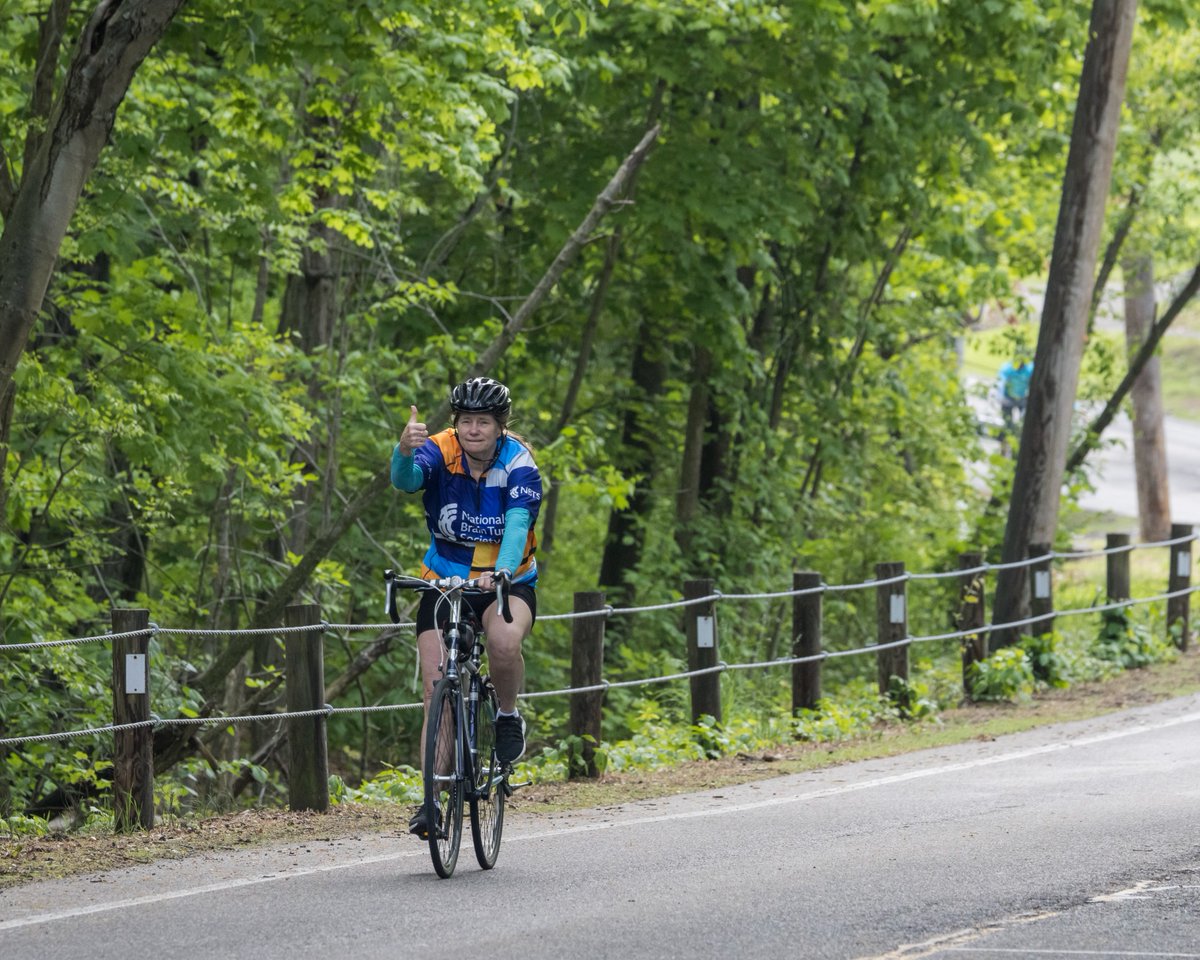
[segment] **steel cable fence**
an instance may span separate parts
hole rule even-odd
[[[1033,625],[1050,619],[1095,614],[1166,601],[1200,591],[1199,585],[1149,596],[1048,613],[1000,623],[992,623],[944,633],[905,637],[888,643],[873,643],[847,650],[825,651],[812,656],[787,657],[732,664],[722,661],[713,666],[654,677],[620,681],[601,680],[598,684],[522,693],[521,699],[527,700],[653,685],[725,672],[796,665],[869,654],[929,642],[962,639]],[[539,620],[569,620],[601,616],[624,615],[689,607],[704,603],[776,599],[881,587],[911,580],[927,580],[969,576],[983,572],[1029,566],[1052,559],[1077,559],[1126,552],[1134,547],[1126,546],[1087,552],[1051,553],[1008,564],[991,564],[939,574],[910,574],[847,585],[828,585],[789,591],[729,594],[716,591],[700,598],[638,607],[616,608],[609,606],[593,611],[543,616]],[[343,707],[329,706],[315,710],[231,716],[160,718],[139,722],[0,739],[0,747],[154,727],[193,725],[221,726],[240,723],[271,722],[297,718],[411,710],[424,706],[421,702]],[[333,624],[323,621],[313,625],[247,630],[194,630],[160,627],[152,623],[147,629],[71,640],[24,644],[0,645],[0,650],[24,650],[158,634],[203,635],[274,635],[288,633],[366,630],[410,631],[416,624]],[[1176,546],[1197,540],[1194,535],[1139,546],[1143,548]]]

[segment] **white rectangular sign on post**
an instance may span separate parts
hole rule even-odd
[[[895,624],[900,624],[904,623],[905,617],[905,595],[901,594],[892,594],[890,597],[890,623]]]
[[[1182,577],[1188,577],[1190,573],[1191,557],[1190,553],[1184,553],[1177,554],[1177,576]]]
[[[697,643],[697,648],[713,648],[715,645],[715,620],[713,616],[699,616],[696,621]]]
[[[1037,599],[1046,599],[1050,597],[1050,571],[1035,571],[1034,580],[1034,594]]]
[[[125,659],[125,694],[146,694],[146,654],[126,654]]]

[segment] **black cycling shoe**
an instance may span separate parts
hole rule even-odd
[[[429,835],[429,825],[424,804],[422,804],[409,822],[409,832],[417,836],[422,839],[428,839]],[[439,830],[441,829],[441,820],[442,820],[440,808],[435,806],[435,816]]]
[[[525,732],[526,728],[524,719],[518,714],[511,716],[498,715],[495,722],[496,736],[496,754],[499,761],[504,764],[512,764],[523,755],[525,750]]]

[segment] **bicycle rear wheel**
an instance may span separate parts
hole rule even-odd
[[[503,828],[506,794],[501,772],[501,766],[496,757],[495,748],[496,744],[495,721],[497,705],[494,689],[489,681],[483,685],[478,705],[478,714],[476,722],[476,749],[470,805],[472,838],[477,860],[483,869],[490,869],[496,864]]]
[[[460,741],[458,699],[458,688],[444,677],[435,687],[430,705],[425,748],[425,808],[430,826],[428,840],[434,868],[441,878],[450,878],[457,861],[462,834],[464,794],[463,755],[458,748]]]

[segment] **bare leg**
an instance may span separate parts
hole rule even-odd
[[[513,620],[511,624],[505,622],[497,605],[493,604],[484,612],[483,624],[487,640],[489,671],[497,692],[498,704],[501,711],[509,714],[516,709],[517,699],[524,679],[524,663],[521,647],[523,639],[529,634],[532,626],[532,613],[525,601],[518,597],[510,597],[510,610]]]
[[[417,639],[423,687],[424,715],[420,741],[419,762],[424,774],[425,752],[425,743],[428,726],[428,713],[434,687],[442,675],[443,646],[440,631],[434,629],[422,632]]]

